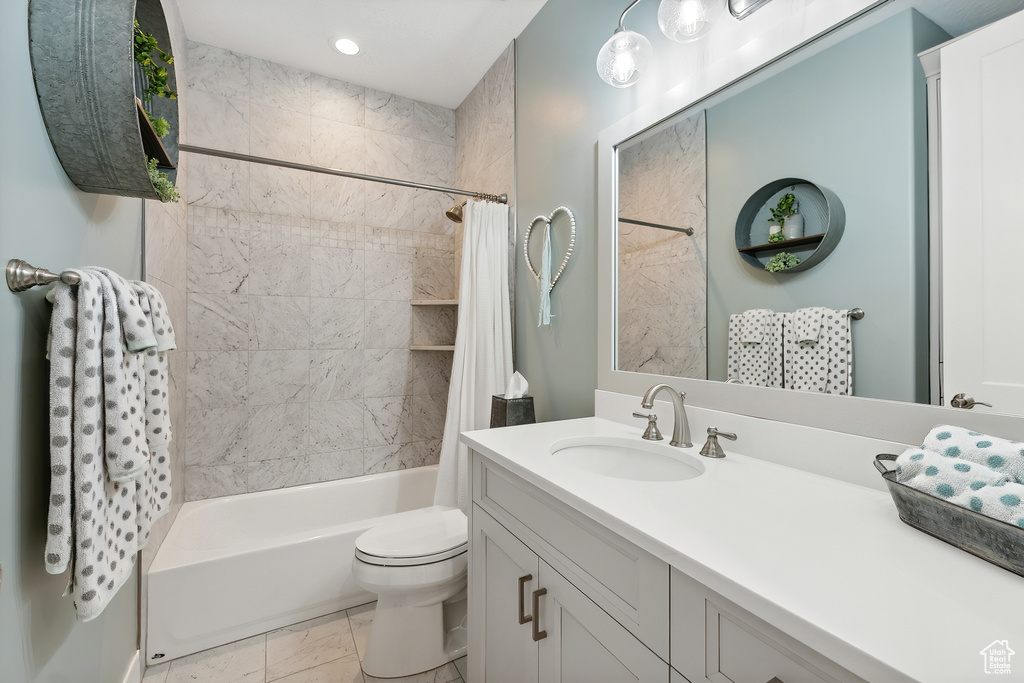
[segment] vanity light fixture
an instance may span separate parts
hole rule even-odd
[[[705,36],[711,29],[713,24],[724,8],[725,0],[661,0],[658,12],[658,23],[665,36],[677,42],[684,43],[695,41]]]
[[[618,26],[613,35],[602,47],[598,55],[596,65],[599,76],[607,83],[618,88],[626,88],[636,84],[653,59],[653,51],[650,41],[641,34],[624,29],[623,22],[626,15],[641,0],[633,0],[620,15]]]
[[[360,49],[357,43],[350,39],[346,38],[338,38],[332,42],[333,47],[339,52],[344,55],[353,56],[359,53]]]

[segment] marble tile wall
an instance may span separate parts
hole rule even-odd
[[[706,147],[705,118],[702,112],[620,152],[619,213],[622,217],[694,229],[694,235],[622,223],[618,226],[618,309],[617,368],[621,370],[707,379],[706,321]]]
[[[511,43],[455,112],[456,150],[455,177],[457,187],[494,194],[508,193],[511,225],[515,225],[514,157],[515,139],[515,44]],[[462,224],[456,226],[455,264],[461,263]],[[516,253],[514,235],[510,231],[511,245],[510,256],[513,264]],[[457,288],[459,272],[457,267],[455,276]],[[515,271],[510,267],[510,278]]]
[[[453,343],[455,319],[451,312],[413,309],[409,299],[454,297],[453,225],[443,217],[454,196],[189,154],[190,175],[186,281],[188,320],[186,447],[186,495],[189,500],[256,491],[436,463],[440,449],[452,354],[410,351],[410,344]],[[456,180],[456,116],[454,111],[193,42],[190,46],[188,143],[450,187]]]

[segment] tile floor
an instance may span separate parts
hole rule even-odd
[[[379,679],[362,674],[360,665],[374,609],[374,602],[181,658],[148,669],[142,683],[375,683],[382,681],[401,683],[463,683],[466,667],[465,657],[432,671],[401,679]]]

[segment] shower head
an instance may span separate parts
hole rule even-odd
[[[467,202],[464,202],[453,207],[445,212],[446,217],[455,223],[463,223],[463,210]]]

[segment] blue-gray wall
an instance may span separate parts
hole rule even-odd
[[[4,576],[0,593],[0,679],[7,683],[120,683],[136,648],[138,604],[134,580],[128,583],[100,617],[89,623],[77,623],[70,598],[61,598],[68,577],[46,575],[43,559],[49,479],[47,436],[48,364],[44,356],[50,309],[41,290],[15,295],[3,287],[0,293],[0,555]],[[0,3],[0,186],[0,261],[21,257],[38,266],[54,269],[78,265],[105,265],[135,279],[141,275],[141,200],[82,194],[68,181],[51,147],[40,116],[29,63],[26,1],[11,0]]]
[[[708,360],[711,379],[726,379],[728,315],[757,307],[787,312],[804,306],[862,307],[868,315],[854,324],[854,388],[856,396],[928,402],[927,193],[925,78],[916,54],[949,38],[947,34],[914,10],[907,10],[842,42],[708,109]],[[785,177],[803,178],[832,189],[846,209],[846,231],[835,251],[816,267],[798,273],[773,275],[746,264],[735,250],[735,220],[747,198],[768,182]]]

